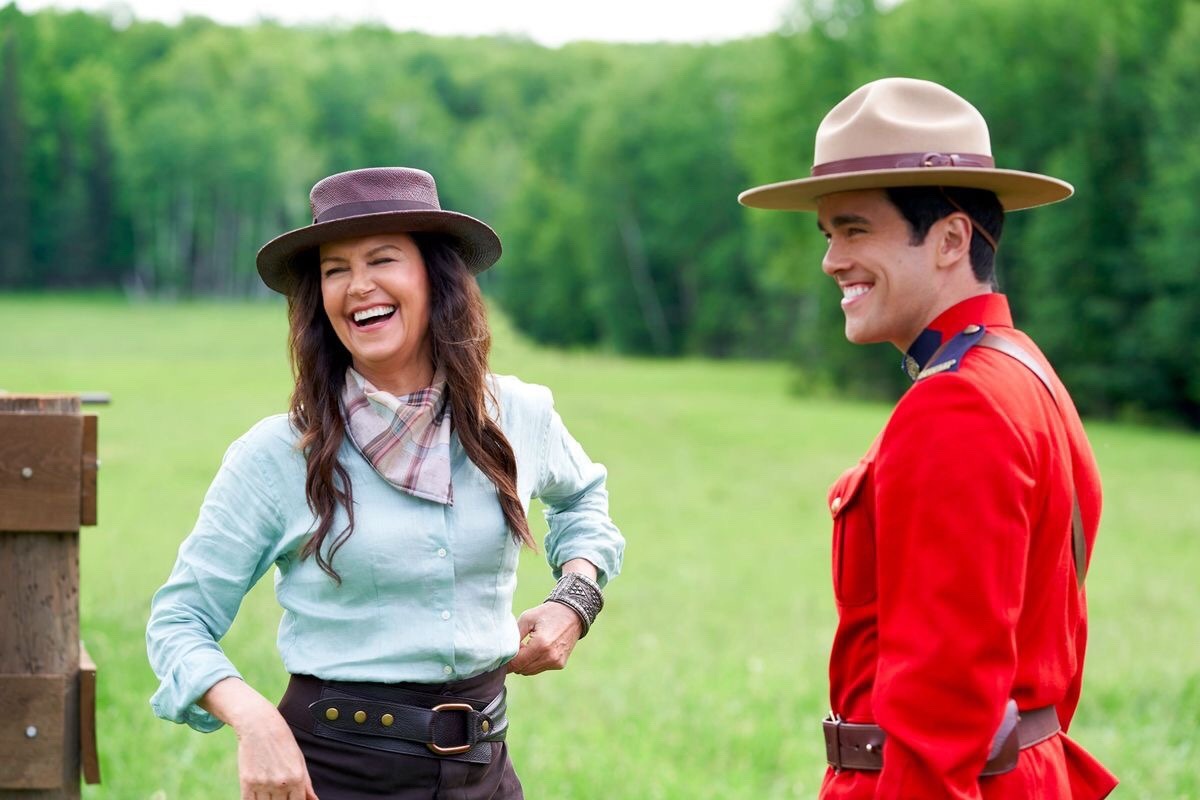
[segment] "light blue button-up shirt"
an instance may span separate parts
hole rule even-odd
[[[286,414],[263,419],[229,448],[202,505],[195,528],[182,545],[170,578],[154,597],[146,635],[150,663],[162,683],[150,702],[157,715],[208,732],[222,723],[195,703],[218,680],[239,674],[219,646],[245,594],[272,565],[277,567],[274,590],[284,611],[276,640],[286,670],[330,680],[439,683],[463,679],[500,667],[517,653],[519,636],[512,605],[520,547],[508,532],[493,483],[467,458],[456,435],[451,442],[454,505],[444,505],[411,496],[386,483],[346,437],[338,458],[351,477],[355,507],[355,531],[337,551],[333,564],[343,580],[339,586],[310,558],[301,560],[298,553],[317,525],[305,499],[306,463]],[[556,578],[564,562],[583,557],[598,567],[601,585],[619,573],[625,541],[609,518],[604,466],[592,462],[563,426],[548,389],[506,376],[492,376],[501,411],[498,419],[516,455],[519,497],[527,509],[532,496],[544,501],[549,529],[543,546]],[[340,505],[327,545],[346,524]]]

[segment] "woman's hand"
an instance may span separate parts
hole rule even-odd
[[[231,726],[238,737],[238,760],[241,800],[318,800],[309,776],[304,758],[287,723],[272,704],[238,678],[226,678],[214,685],[200,701],[200,705]]]
[[[548,601],[537,607],[524,611],[517,620],[521,643],[517,655],[508,663],[507,672],[527,675],[534,675],[547,670],[562,670],[583,631],[583,623],[572,609],[560,603]],[[568,561],[562,565],[563,572],[579,572],[595,580],[597,576],[597,569],[589,560],[577,558]]]
[[[572,609],[560,603],[548,601],[521,614],[517,621],[521,639],[520,650],[508,664],[507,671],[525,675],[533,675],[548,670],[558,670],[563,668],[582,632],[582,622]]]
[[[289,727],[273,706],[270,713],[236,730],[238,741],[238,763],[242,800],[317,800],[302,754]]]

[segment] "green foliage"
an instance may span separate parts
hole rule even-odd
[[[828,573],[830,519],[824,503],[826,486],[863,453],[887,415],[887,406],[795,397],[784,365],[691,359],[638,359],[544,350],[516,336],[501,314],[493,314],[495,369],[552,387],[559,412],[591,456],[608,467],[613,516],[629,541],[625,569],[608,591],[605,611],[563,672],[510,680],[511,749],[528,797],[621,800],[769,800],[816,796],[824,765],[818,722],[827,709],[827,659],[835,619]],[[165,579],[227,445],[263,416],[285,410],[290,389],[283,303],[132,302],[119,298],[0,296],[0,388],[25,392],[108,390],[114,402],[87,410],[100,416],[99,526],[81,532],[81,633],[98,665],[98,731],[104,785],[84,788],[84,798],[183,800],[236,797],[236,739],[228,728],[209,736],[154,718],[147,701],[157,685],[145,659],[144,630],[151,595]],[[1191,798],[1199,796],[1200,661],[1193,631],[1200,590],[1195,530],[1200,529],[1200,436],[1092,423],[1089,429],[1106,485],[1104,521],[1089,576],[1090,632],[1082,702],[1070,734],[1123,779],[1116,797]],[[251,684],[276,700],[287,680],[274,645],[280,612],[269,576],[250,592],[223,647]],[[516,611],[542,601],[552,581],[542,555],[527,552],[521,562]],[[530,524],[536,536],[546,525],[535,509]]]
[[[1200,140],[1195,136],[1200,127],[1200,57],[1200,6],[1192,2],[1184,6],[1181,20],[1165,49],[1165,55],[1148,79],[1156,123],[1149,141],[1150,189],[1139,220],[1140,244],[1136,268],[1128,265],[1146,298],[1137,311],[1136,337],[1140,344],[1129,360],[1137,365],[1142,408],[1151,412],[1174,406],[1194,425],[1200,425],[1200,340],[1193,334],[1200,326],[1200,258],[1196,245],[1196,233],[1200,228],[1200,210],[1195,201],[1196,188],[1200,185]]]
[[[505,241],[506,257],[482,282],[522,330],[542,342],[655,355],[786,356],[797,363],[802,387],[834,387],[873,397],[893,397],[905,384],[890,347],[849,347],[835,288],[818,268],[823,245],[810,216],[749,211],[733,202],[741,188],[808,174],[814,132],[824,113],[853,87],[887,74],[937,79],[974,102],[988,119],[999,165],[1060,175],[1080,190],[1069,203],[1009,216],[997,266],[1018,318],[1058,366],[1086,413],[1200,423],[1195,257],[1188,243],[1196,224],[1197,149],[1196,4],[1190,0],[1115,0],[1101,4],[1059,0],[905,0],[796,0],[781,31],[711,46],[574,44],[553,50],[514,38],[436,38],[369,25],[338,29],[288,28],[271,23],[235,29],[192,17],[173,27],[78,12],[0,10],[0,287],[105,286],[138,294],[241,296],[266,293],[254,271],[254,253],[269,238],[308,222],[307,189],[333,171],[383,164],[419,165],[437,175],[444,204],[493,222]]]
[[[29,281],[31,250],[29,213],[31,186],[25,157],[27,132],[23,109],[17,36],[9,26],[16,22],[17,13],[14,6],[0,9],[0,64],[4,72],[0,75],[0,282],[10,285],[20,285]]]
[[[518,210],[509,229],[520,266],[500,276],[500,296],[517,320],[555,343],[598,340],[618,350],[672,355],[687,352],[730,353],[755,349],[756,320],[745,307],[764,303],[747,259],[741,209],[731,201],[731,190],[748,180],[732,155],[731,143],[736,129],[737,79],[709,48],[682,48],[658,53],[652,61],[640,52],[605,66],[602,76],[593,76],[581,102],[549,111],[535,130],[536,151],[547,155],[529,167],[513,206]],[[529,207],[547,210],[547,214],[527,214]]]

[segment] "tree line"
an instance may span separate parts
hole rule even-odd
[[[880,76],[901,75],[938,80],[974,102],[989,121],[998,165],[1062,176],[1078,189],[1068,203],[1008,216],[997,264],[1021,324],[1043,344],[1085,413],[1200,425],[1200,257],[1195,243],[1200,219],[1200,4],[1193,0],[976,0],[910,0],[883,8],[871,0],[798,0],[777,33],[713,45],[627,45],[578,43],[551,50],[520,38],[437,38],[378,27],[227,27],[196,17],[171,26],[104,13],[0,11],[0,289],[103,287],[152,296],[260,295],[253,253],[275,234],[308,223],[307,190],[322,175],[368,165],[419,165],[437,176],[444,205],[480,216],[499,230],[507,253],[483,286],[522,330],[542,342],[654,355],[785,356],[796,362],[799,386],[890,396],[904,386],[893,349],[845,344],[835,286],[818,268],[824,245],[811,216],[746,210],[734,201],[741,188],[809,173],[815,128],[826,111],[854,87]]]

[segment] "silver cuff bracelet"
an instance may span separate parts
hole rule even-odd
[[[582,626],[581,639],[585,636],[603,607],[604,601],[602,592],[597,582],[584,574],[573,572],[566,572],[558,581],[554,589],[546,599],[547,602],[556,602],[571,608],[581,620]]]

